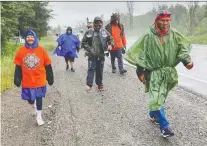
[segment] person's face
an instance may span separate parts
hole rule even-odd
[[[119,17],[118,16],[114,16],[114,20],[111,22],[116,25],[119,23]]]
[[[88,29],[92,28],[91,24],[90,26],[87,26]]]
[[[157,20],[157,24],[160,30],[168,30],[171,22],[171,19],[169,18],[161,18]]]
[[[94,24],[94,29],[96,30],[100,30],[102,26],[103,25],[101,21],[96,21]]]
[[[67,31],[69,35],[70,34],[73,32],[70,30]]]
[[[34,40],[34,36],[30,35],[26,37],[26,40],[29,45],[32,45],[33,44],[35,39]]]

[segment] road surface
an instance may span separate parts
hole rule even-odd
[[[147,101],[148,95],[144,93],[144,87],[138,80],[135,73],[135,69],[129,66],[125,66],[128,71],[126,75],[122,76],[118,74],[111,74],[110,58],[106,58],[104,73],[104,79],[105,91],[101,92],[97,91],[97,87],[95,85],[92,93],[86,93],[85,83],[87,68],[87,60],[84,56],[82,49],[79,54],[79,58],[76,62],[76,72],[65,71],[65,66],[64,59],[56,56],[52,56],[53,68],[54,70],[55,82],[53,86],[48,86],[48,91],[44,103],[43,118],[46,124],[41,127],[37,127],[34,116],[32,116],[33,110],[29,104],[21,100],[19,88],[10,89],[3,94],[1,98],[1,135],[1,146],[207,146],[207,100],[206,96],[196,94],[178,86],[169,93],[165,106],[167,116],[175,133],[174,137],[167,139],[163,139],[160,135],[159,128],[149,121],[147,114]]]

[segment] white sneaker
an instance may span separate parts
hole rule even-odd
[[[42,113],[42,110],[37,110],[36,115],[36,120],[38,125],[40,126],[44,124],[44,121],[42,119],[42,115],[41,117]]]
[[[37,118],[36,120],[38,125],[40,125],[38,126],[44,125],[44,120],[43,122],[42,118]]]

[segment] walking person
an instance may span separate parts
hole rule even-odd
[[[122,53],[125,52],[126,46],[126,38],[124,30],[124,28],[123,24],[120,23],[120,18],[119,14],[115,13],[116,14],[112,14],[110,21],[110,23],[105,26],[105,28],[112,36],[114,40],[114,45],[113,49],[110,52],[111,59],[112,73],[116,73],[115,59],[117,58],[118,62],[119,71],[121,75],[122,75],[128,71],[123,68],[123,62]]]
[[[181,62],[188,69],[193,69],[193,63],[189,54],[190,52],[190,45],[184,36],[170,26],[171,20],[171,14],[167,10],[163,10],[157,14],[154,25],[151,26],[149,31],[145,34],[126,52],[125,59],[131,64],[135,65],[137,68],[136,72],[139,80],[145,84],[145,92],[149,92],[149,116],[152,121],[160,125],[160,129],[162,137],[169,137],[174,135],[174,133],[170,127],[170,124],[165,115],[164,104],[166,100],[168,94],[170,90],[178,84],[178,76],[177,71],[175,67]]]
[[[99,90],[103,90],[104,88],[102,80],[103,80],[103,71],[105,58],[105,54],[107,54],[109,49],[110,50],[111,50],[113,46],[113,41],[111,36],[109,32],[103,28],[102,29],[103,23],[101,17],[95,17],[93,23],[94,28],[91,28],[86,31],[82,40],[82,48],[84,48],[86,52],[85,55],[88,56],[88,69],[86,82],[87,86],[87,90],[88,92],[92,92],[93,81],[94,79],[94,73],[96,77],[96,85],[97,85]]]
[[[24,35],[25,41],[25,45],[20,47],[17,52],[14,59],[14,63],[16,64],[15,69],[14,80],[14,84],[18,87],[22,86],[22,90],[21,95],[23,100],[27,100],[29,104],[30,104],[34,107],[36,107],[35,111],[36,115],[36,119],[37,123],[39,126],[44,124],[44,122],[42,119],[42,115],[43,97],[45,97],[46,93],[46,83],[48,82],[49,85],[52,85],[54,81],[53,72],[51,64],[51,60],[46,51],[43,47],[39,46],[37,37],[35,33],[31,30],[27,30]]]
[[[77,36],[72,33],[72,28],[70,27],[68,27],[66,31],[67,32],[63,34],[57,39],[58,45],[56,49],[55,49],[53,54],[57,54],[59,56],[64,56],[66,65],[66,70],[70,69],[69,68],[69,63],[70,61],[71,68],[71,72],[75,72],[74,64],[75,60],[75,58],[78,58],[77,54],[79,51],[80,40],[77,37]]]

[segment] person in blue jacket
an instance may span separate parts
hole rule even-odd
[[[70,69],[69,68],[69,64],[68,62],[70,61],[71,68],[71,72],[75,72],[74,65],[75,58],[78,58],[77,54],[79,51],[80,40],[77,37],[77,36],[72,33],[72,28],[70,27],[68,27],[66,31],[67,32],[63,34],[57,39],[58,45],[53,54],[55,54],[55,53],[59,56],[64,56],[66,64],[66,70]]]

